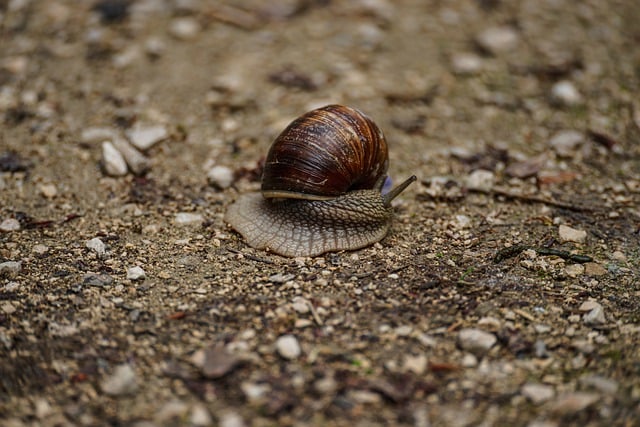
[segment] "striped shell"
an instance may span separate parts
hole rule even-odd
[[[374,122],[363,113],[353,108],[339,105],[329,105],[304,114],[292,122],[276,139],[272,145],[266,159],[262,180],[262,195],[267,198],[296,198],[312,200],[325,200],[337,197],[353,190],[370,189],[385,175],[388,167],[388,150],[386,141],[382,132]]]

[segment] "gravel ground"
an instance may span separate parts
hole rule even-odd
[[[478,1],[302,0],[215,2],[192,0],[108,0],[99,2],[0,0],[0,423],[4,426],[316,426],[640,426],[640,5],[634,1]],[[259,188],[260,165],[273,138],[297,115],[332,102],[365,110],[386,133],[390,148],[390,175],[397,182],[414,173],[419,180],[394,202],[396,214],[390,235],[370,248],[309,258],[285,258],[248,247],[223,221],[225,209],[239,194]]]

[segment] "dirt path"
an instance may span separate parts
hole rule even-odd
[[[226,2],[142,0],[97,2],[0,0],[0,424],[8,426],[108,425],[123,426],[411,425],[416,426],[633,426],[640,421],[640,54],[640,5],[631,1],[590,2],[552,1],[345,1],[299,0]],[[222,221],[225,210],[238,194],[257,189],[261,163],[272,140],[296,115],[332,102],[365,110],[385,132],[390,146],[390,174],[395,182],[415,173],[419,180],[394,203],[396,214],[389,236],[364,250],[291,260],[251,248]],[[128,167],[117,154],[128,151]]]

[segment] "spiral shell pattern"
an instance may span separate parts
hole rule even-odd
[[[373,188],[377,181],[386,174],[388,166],[388,147],[383,133],[371,119],[361,112],[353,108],[339,105],[329,105],[304,114],[292,122],[276,139],[272,145],[266,159],[262,180],[262,194],[268,198],[295,198],[313,200],[328,200],[355,190]]]

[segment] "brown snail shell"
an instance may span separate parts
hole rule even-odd
[[[359,249],[381,240],[388,232],[393,214],[390,202],[417,178],[411,177],[385,195],[381,193],[388,166],[388,148],[383,134],[373,121],[356,109],[337,105],[330,105],[309,112],[295,120],[276,138],[268,154],[262,180],[262,193],[243,194],[227,211],[224,219],[244,237],[248,244],[259,249],[266,249],[285,256],[313,256],[331,251]]]
[[[266,159],[262,179],[262,193],[266,198],[280,197],[318,200],[334,198],[353,190],[364,189],[371,189],[386,172],[388,167],[388,150],[386,141],[382,132],[372,120],[356,109],[339,105],[331,105],[309,112],[294,120],[276,139],[272,145]]]

